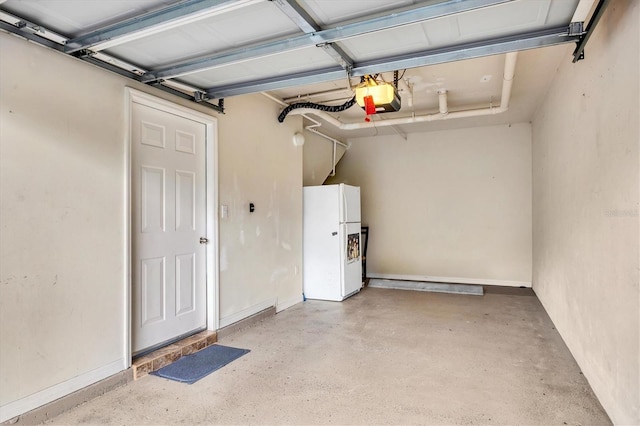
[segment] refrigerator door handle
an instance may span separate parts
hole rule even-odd
[[[344,217],[342,218],[342,222],[349,222],[348,206],[345,188],[344,189],[344,185],[341,185],[341,190],[342,200],[344,212]]]

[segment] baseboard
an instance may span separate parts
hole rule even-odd
[[[282,301],[278,299],[276,307],[276,312],[280,312],[289,308],[303,301],[303,298],[301,294],[297,296],[295,296],[295,297],[283,300]]]
[[[367,278],[389,279],[396,280],[417,281],[421,281],[441,283],[462,284],[491,285],[495,286],[518,287],[531,287],[531,282],[520,281],[500,280],[473,278],[451,277],[442,277],[422,275],[408,275],[388,274],[368,273]]]
[[[247,308],[234,314],[225,317],[220,319],[219,325],[220,329],[226,327],[230,325],[253,315],[271,307],[276,306],[277,299],[269,299]]]
[[[124,384],[132,379],[131,369],[124,369],[125,361],[121,359],[102,367],[76,377],[0,407],[0,422],[11,420],[11,424],[15,423],[24,424],[36,424],[61,413],[109,390]]]
[[[276,314],[276,310],[275,306],[271,306],[266,309],[218,330],[217,333],[218,341],[232,334],[247,328],[251,326],[275,315]]]

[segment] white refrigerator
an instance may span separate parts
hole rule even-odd
[[[305,298],[335,301],[341,301],[359,291],[362,285],[360,192],[360,188],[343,184],[335,185],[312,186],[303,188],[303,281]]]

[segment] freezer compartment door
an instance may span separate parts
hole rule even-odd
[[[362,248],[361,241],[361,223],[348,223],[341,225],[342,265],[342,296],[345,298],[360,290],[362,285],[362,271],[361,252]]]
[[[360,188],[358,187],[342,184],[340,184],[340,221],[344,223],[352,223],[361,222],[360,197]]]

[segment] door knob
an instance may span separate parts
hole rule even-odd
[[[199,239],[200,244],[207,244],[209,240],[205,237],[200,237],[200,241]]]

